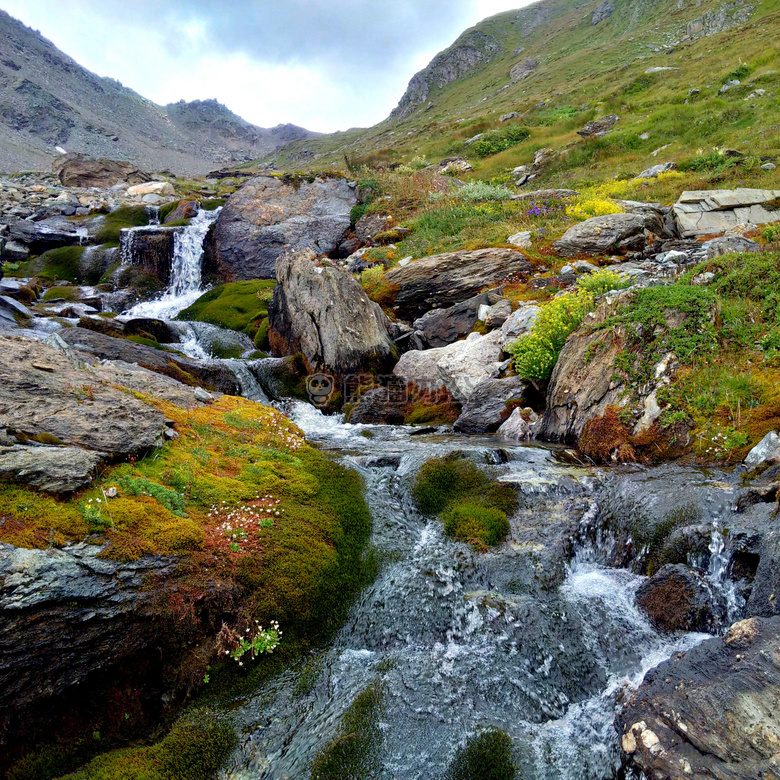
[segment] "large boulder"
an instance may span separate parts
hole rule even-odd
[[[441,347],[453,343],[470,333],[477,321],[480,308],[485,305],[490,306],[493,302],[492,297],[499,299],[497,295],[486,292],[444,309],[433,309],[416,320],[413,324],[414,329],[424,338],[426,343],[432,347]]]
[[[454,430],[468,434],[481,434],[495,432],[509,418],[511,410],[507,406],[509,401],[521,399],[528,387],[528,383],[518,377],[503,378],[486,380],[477,385],[469,398],[464,405],[462,413],[454,424]]]
[[[57,158],[52,165],[52,170],[57,175],[64,186],[90,188],[108,188],[120,183],[138,184],[149,180],[149,175],[128,162],[105,159],[92,159],[80,154],[70,153]]]
[[[281,356],[302,353],[313,371],[328,371],[340,377],[352,373],[387,367],[395,352],[387,319],[379,305],[369,299],[364,290],[351,275],[332,266],[316,264],[314,251],[305,249],[288,253],[279,258],[277,265],[277,284],[268,310],[270,330],[269,337],[274,353]]]
[[[17,445],[9,447],[0,447],[0,478],[10,481],[24,484],[41,491],[53,493],[70,493],[90,483],[96,468],[103,459],[102,453],[88,451],[78,447],[56,446],[30,446]]]
[[[749,780],[780,777],[777,755],[780,742],[780,721],[777,717],[777,704],[780,699],[780,618],[752,618],[733,625],[724,637],[710,639],[660,665],[647,674],[642,684],[624,707],[616,721],[623,751],[631,767],[651,780],[682,780],[686,778],[728,778],[732,780]]]
[[[459,251],[430,256],[392,270],[385,275],[386,281],[397,289],[393,308],[402,319],[412,320],[435,308],[445,308],[476,295],[485,287],[498,285],[514,277],[525,277],[534,269],[523,253],[515,250],[490,248],[472,251]]]
[[[23,219],[17,219],[9,223],[9,244],[22,245],[34,254],[40,254],[50,249],[59,248],[79,244],[82,238],[74,224],[61,217],[56,217],[35,222]]]
[[[673,207],[673,214],[681,237],[685,238],[709,235],[720,235],[739,225],[760,225],[780,221],[780,211],[774,205],[780,196],[780,190],[768,190],[740,188],[733,190],[684,191]]]
[[[466,402],[483,381],[498,377],[504,365],[502,361],[501,332],[497,330],[485,336],[475,333],[470,334],[466,339],[444,347],[425,350],[413,350],[403,354],[392,372],[408,383],[414,383],[420,390],[436,393],[443,388],[459,401]]]
[[[308,248],[319,254],[328,254],[336,248],[351,222],[350,212],[357,202],[354,184],[342,178],[318,177],[311,182],[265,175],[251,179],[229,198],[218,219],[213,233],[213,249],[224,273],[238,280],[276,277],[276,260],[285,252]]]
[[[644,233],[648,219],[641,214],[628,214],[624,213],[599,216],[586,220],[569,228],[562,237],[552,244],[559,256],[572,257],[580,255],[598,255],[643,248],[645,241]]]
[[[617,122],[621,118],[617,115],[611,114],[604,117],[587,123],[581,130],[577,131],[578,135],[584,138],[595,137],[600,137],[607,133]]]

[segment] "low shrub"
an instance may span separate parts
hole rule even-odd
[[[628,288],[631,284],[630,280],[623,278],[613,271],[607,270],[597,272],[583,275],[578,280],[578,287],[595,297],[606,293],[613,290],[620,290]]]
[[[545,380],[549,378],[561,351],[568,337],[578,328],[586,314],[590,311],[593,305],[593,296],[587,289],[581,289],[575,293],[566,293],[555,298],[542,309],[531,333],[509,345],[508,352],[513,358],[515,371],[520,377],[533,380]]]
[[[469,148],[476,157],[482,158],[502,152],[525,141],[530,137],[530,133],[526,128],[515,125],[512,125],[505,128],[501,128],[487,132],[479,139],[471,144]]]
[[[506,537],[509,531],[509,524],[506,514],[498,509],[488,507],[468,501],[451,504],[442,512],[441,516],[446,534],[458,540],[478,546],[487,547],[501,543]]]

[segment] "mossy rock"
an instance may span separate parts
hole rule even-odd
[[[46,302],[61,299],[68,302],[78,301],[80,298],[80,292],[78,288],[71,286],[55,286],[57,287],[52,287],[45,291],[42,299]]]
[[[445,780],[514,780],[517,776],[518,767],[513,752],[511,738],[503,731],[496,728],[487,728],[470,737],[463,746],[459,748],[445,775]]]
[[[266,320],[265,331],[267,336],[267,326],[268,306],[271,300],[275,284],[274,280],[250,280],[224,284],[214,288],[206,293],[178,315],[177,319],[185,321],[201,321],[247,334],[254,339]],[[256,342],[256,346],[260,349],[267,345],[265,339],[261,339],[260,343]]]
[[[479,547],[487,547],[499,544],[504,541],[509,531],[509,523],[505,512],[470,501],[451,503],[441,514],[441,518],[444,523],[445,533],[455,539],[472,544]]]
[[[127,228],[144,226],[149,224],[149,216],[145,206],[122,206],[104,216],[102,225],[96,231],[94,236],[98,244],[114,244],[118,245],[122,229]]]
[[[83,247],[72,246],[50,250],[20,265],[19,276],[37,277],[42,280],[49,281],[63,280],[75,283],[79,280],[81,265],[81,261],[85,248]]]

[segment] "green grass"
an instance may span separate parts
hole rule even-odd
[[[271,280],[250,280],[224,284],[214,288],[196,300],[193,304],[178,315],[177,319],[187,321],[201,321],[244,333],[254,339],[261,332],[267,335],[267,326],[268,306],[272,298],[275,282]],[[266,340],[262,339],[255,345],[261,350]]]

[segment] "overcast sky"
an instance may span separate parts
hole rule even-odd
[[[400,99],[411,76],[466,29],[489,15],[531,4],[526,0],[178,0],[0,0],[0,7],[38,31],[82,65],[100,75],[112,77],[157,103],[215,98],[252,123],[267,127],[286,122],[325,132],[372,125],[385,118]]]

